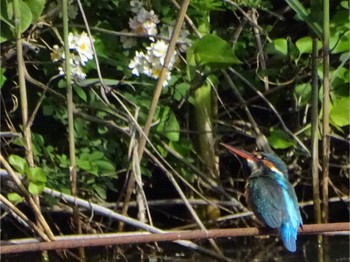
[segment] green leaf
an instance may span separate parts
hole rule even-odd
[[[82,87],[78,85],[74,85],[74,89],[75,91],[81,99],[85,102],[87,102],[87,96],[85,91]]]
[[[267,45],[266,50],[266,52],[270,54],[283,55],[287,55],[288,53],[288,43],[287,39],[283,38],[281,38],[273,40],[273,42]]]
[[[196,60],[198,64],[223,64],[227,65],[234,64],[239,64],[240,62],[236,56],[233,49],[226,41],[219,37],[215,35],[206,35],[195,42],[193,46],[193,52]]]
[[[24,201],[24,197],[20,196],[18,193],[12,192],[13,193],[8,193],[7,196],[8,200],[12,203],[15,204],[15,205]]]
[[[30,9],[32,14],[32,22],[34,22],[40,17],[45,6],[45,0],[25,0],[25,1]]]
[[[0,43],[2,43],[14,38],[13,35],[12,31],[11,31],[9,26],[2,22],[4,21],[0,19],[1,28],[0,33]]]
[[[312,88],[310,83],[304,83],[296,86],[294,92],[300,99],[300,105],[303,106],[307,104],[310,101]]]
[[[350,34],[350,30],[344,33],[342,32],[336,32],[331,34],[330,39],[330,45],[331,53],[333,54],[337,54],[348,51],[349,50]]]
[[[349,9],[349,1],[341,1],[340,5],[344,8],[347,9]]]
[[[187,93],[190,89],[190,84],[184,82],[179,84],[174,88],[174,98],[176,101],[180,101],[185,98],[185,97]]]
[[[92,187],[98,195],[100,197],[103,199],[106,199],[106,190],[103,188],[95,184],[93,184]]]
[[[45,170],[39,167],[32,167],[34,168],[30,168],[27,173],[28,177],[28,179],[32,182],[38,182],[45,183],[47,180]]]
[[[1,24],[2,31],[6,23],[8,29],[14,29],[14,26],[12,22],[13,18],[13,2],[11,1],[0,1],[0,19],[2,23]]]
[[[91,167],[90,161],[86,160],[83,160],[79,158],[77,160],[76,158],[76,163],[78,167],[84,170],[89,171],[90,171]]]
[[[28,169],[28,165],[25,159],[19,156],[15,155],[10,155],[8,161],[9,159],[9,163],[14,167],[16,171],[23,175],[25,174]]]
[[[94,161],[102,159],[104,156],[105,155],[101,152],[99,151],[95,151],[93,152],[88,156],[89,160]]]
[[[107,160],[98,160],[93,163],[98,167],[101,172],[113,172],[115,171],[115,167],[114,167],[113,163]]]
[[[43,183],[38,183],[30,182],[28,188],[29,192],[34,195],[38,195],[44,190],[45,186]]]
[[[300,56],[305,53],[310,54],[312,53],[312,48],[313,44],[312,43],[313,41],[311,37],[307,36],[301,38],[296,41],[296,45],[300,53]],[[319,41],[317,41],[317,46],[318,50],[322,47],[322,43]]]
[[[26,31],[31,24],[33,19],[32,13],[29,7],[26,2],[20,1],[19,0],[20,18],[20,32],[22,32]]]
[[[165,107],[163,110],[160,120],[160,122],[157,127],[157,131],[164,134],[170,141],[178,141],[180,136],[179,132],[180,130],[180,126],[176,118],[175,114],[171,111],[170,107]]]
[[[268,141],[271,146],[276,149],[283,149],[291,147],[295,145],[296,143],[294,140],[290,139],[287,133],[282,130],[278,129],[271,129],[270,132],[270,136],[268,137]]]
[[[0,67],[0,91],[3,85],[6,81],[6,78],[4,74],[6,70],[4,69],[6,68]]]
[[[330,121],[333,125],[341,127],[345,126],[350,125],[350,113],[349,115],[350,109],[350,98],[349,96],[347,97],[341,97],[337,99],[334,100],[333,103],[332,107],[330,111]]]

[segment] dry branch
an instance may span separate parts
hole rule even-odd
[[[78,236],[65,237],[65,239],[56,238],[57,240],[53,242],[27,243],[21,243],[5,245],[0,246],[0,254],[6,254],[28,252],[48,250],[77,248],[80,247],[105,246],[123,244],[130,244],[154,242],[173,241],[185,240],[204,239],[222,237],[256,236],[259,235],[273,235],[277,233],[277,230],[262,228],[263,229],[253,228],[233,228],[229,229],[216,229],[204,231],[200,230],[179,231],[173,232],[167,232],[154,234],[148,233],[131,233]],[[305,225],[299,231],[299,235],[314,234],[321,234],[325,233],[345,231],[349,234],[350,226],[350,222],[346,222],[342,223],[316,224]]]

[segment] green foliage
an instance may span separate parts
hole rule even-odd
[[[332,124],[339,127],[343,127],[349,125],[350,125],[350,97],[348,96],[346,97],[341,97],[333,101],[332,106],[330,113],[330,120]]]
[[[280,129],[273,129],[273,127],[270,131],[270,135],[268,137],[268,141],[271,146],[276,149],[284,149],[295,146],[296,145],[296,141],[292,140],[285,131],[284,131]]]
[[[278,39],[274,39],[272,43],[267,46],[266,51],[267,53],[271,54],[282,55],[286,56],[288,53],[288,43],[286,38],[282,38]]]
[[[296,86],[294,92],[298,98],[300,105],[300,106],[304,106],[309,103],[311,98],[311,94],[312,88],[310,83],[303,83]]]
[[[29,170],[28,165],[25,159],[19,156],[15,155],[10,155],[8,159],[9,162],[13,167],[16,171],[23,175],[24,174]]]
[[[40,194],[43,190],[47,181],[46,176],[45,170],[43,168],[37,167],[28,167],[28,165],[25,159],[19,156],[15,155],[10,155],[9,158],[9,162],[15,169],[18,172],[22,175],[26,175],[27,179],[28,179],[29,183],[28,189],[31,194],[36,195]]]
[[[13,192],[12,193],[8,193],[7,196],[8,200],[14,204],[15,205],[24,201],[24,198],[17,193]]]
[[[19,0],[20,24],[20,32],[23,32],[27,30],[31,24],[35,22],[40,16],[45,6],[45,0]],[[13,1],[9,0],[1,1],[0,16],[1,25],[2,29],[0,32],[0,43],[4,42],[12,38],[11,32],[13,32],[14,28],[14,22]]]
[[[303,37],[297,40],[295,44],[299,51],[301,57],[302,54],[311,54],[312,52],[312,38],[309,36],[305,36],[307,37]],[[318,51],[322,46],[322,45],[321,41],[317,40]]]
[[[0,65],[0,89],[1,89],[6,80],[6,78],[4,74],[6,70],[2,67]]]
[[[240,62],[236,56],[233,49],[226,41],[219,37],[215,35],[207,35],[193,43],[192,47],[188,51],[187,56],[187,60],[192,62],[190,64],[197,65],[214,65],[218,66],[222,65],[222,66],[226,67],[232,64],[239,64]]]
[[[179,141],[180,133],[179,135],[180,128],[179,124],[174,113],[171,111],[170,107],[164,107],[160,114],[160,122],[157,126],[157,130],[159,133],[163,133],[169,140],[175,142]]]

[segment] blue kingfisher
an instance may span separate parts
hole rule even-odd
[[[296,251],[297,228],[302,227],[302,220],[295,191],[288,179],[288,170],[286,164],[276,155],[268,153],[249,153],[226,144],[220,143],[232,153],[246,159],[251,170],[251,173],[246,183],[245,190],[245,196],[249,207],[258,219],[270,228],[278,229],[282,240],[286,249],[292,252]]]

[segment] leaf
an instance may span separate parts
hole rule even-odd
[[[157,131],[160,133],[164,133],[165,136],[171,141],[178,141],[179,139],[180,133],[179,135],[180,128],[179,124],[174,113],[171,111],[170,107],[165,107],[160,118],[160,122],[157,127]]]
[[[45,6],[45,0],[25,0],[25,1],[30,9],[32,14],[32,22],[34,22],[40,17]]]
[[[335,34],[331,34],[330,41],[330,45],[331,53],[333,54],[337,54],[345,52],[349,50],[350,34],[350,30],[344,33],[336,32]]]
[[[39,167],[32,167],[34,168],[30,168],[27,173],[28,177],[28,179],[32,182],[36,182],[45,183],[47,180],[45,170]]]
[[[99,151],[95,151],[91,153],[88,157],[89,160],[93,161],[102,159],[104,156],[105,155],[101,152]]]
[[[330,111],[330,121],[333,125],[342,127],[345,126],[350,125],[350,113],[349,115],[350,109],[350,97],[348,96],[346,97],[341,97],[333,101],[333,105]]]
[[[224,64],[228,65],[233,64],[239,64],[240,62],[236,56],[233,49],[226,41],[219,37],[215,35],[206,35],[193,44],[194,49],[193,52],[196,60],[198,64]]]
[[[30,25],[31,25],[32,21],[33,18],[32,13],[29,7],[26,2],[20,1],[19,0],[20,18],[20,31],[21,33],[27,30]]]
[[[295,145],[296,143],[294,140],[290,139],[287,133],[282,130],[278,129],[271,129],[270,132],[270,136],[268,137],[268,141],[271,146],[276,149],[283,149],[288,148]]]
[[[106,199],[106,190],[103,188],[95,184],[93,184],[92,187],[98,195],[100,197],[103,199]]]
[[[303,106],[307,104],[310,101],[312,88],[310,83],[302,83],[304,84],[300,84],[295,87],[294,92],[297,96],[301,98],[300,101],[301,106]]]
[[[81,86],[77,85],[75,85],[74,88],[75,91],[81,99],[85,102],[87,102],[87,96],[85,90],[83,90],[83,88]]]
[[[301,38],[296,41],[296,45],[300,53],[300,56],[305,53],[310,54],[312,53],[312,49],[313,43],[312,43],[313,41],[311,37],[307,36]],[[322,47],[322,43],[319,41],[317,41],[317,46],[318,50]]]
[[[177,85],[176,86],[174,89],[174,98],[176,101],[180,101],[185,98],[185,97],[187,93],[190,89],[190,84],[184,82]]]
[[[283,38],[281,38],[273,40],[273,42],[267,45],[266,50],[266,52],[270,54],[283,55],[287,55],[288,53],[288,43],[287,39]]]
[[[91,167],[90,161],[86,160],[83,160],[79,158],[77,160],[76,158],[76,163],[78,167],[84,170],[89,171],[90,171]]]
[[[101,172],[113,172],[115,171],[115,167],[114,167],[113,163],[107,160],[98,160],[93,163],[98,167]]]
[[[25,174],[28,169],[28,165],[25,159],[19,156],[15,155],[10,155],[8,161],[9,159],[9,163],[14,167],[16,171],[23,175],[24,174]]]
[[[0,91],[3,85],[6,81],[6,78],[4,74],[6,70],[2,67],[0,67]]]
[[[18,193],[12,192],[13,193],[8,193],[7,196],[8,200],[12,203],[15,204],[15,205],[24,201],[24,197],[20,196]]]
[[[44,189],[45,185],[42,183],[38,183],[30,182],[28,188],[29,192],[34,195],[39,195]]]
[[[1,28],[0,33],[0,43],[6,42],[7,41],[11,39],[13,39],[13,35],[12,31],[11,31],[9,26],[3,23],[2,24],[3,20],[0,19]]]

